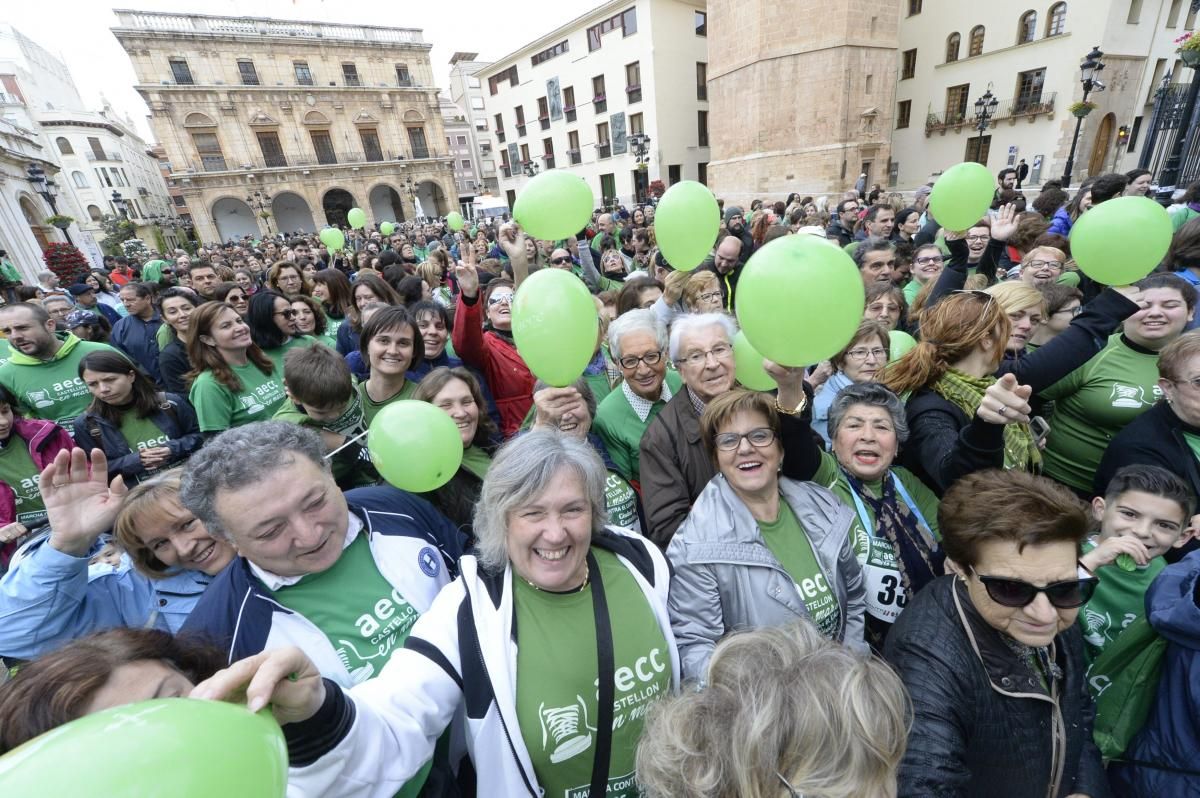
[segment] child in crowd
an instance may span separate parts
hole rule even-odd
[[[89,560],[89,566],[95,566],[100,565],[115,568],[120,568],[123,551],[119,543],[114,540],[110,540],[95,554]]]
[[[336,482],[343,490],[377,483],[380,479],[370,460],[365,437],[360,437],[366,428],[360,395],[355,389],[354,379],[344,358],[335,351],[322,345],[290,350],[284,360],[284,380],[287,399],[273,418],[311,427],[318,431],[331,455],[328,455]]]
[[[1132,465],[1120,469],[1110,482],[1105,496],[1093,498],[1093,513],[1100,526],[1098,537],[1085,541],[1081,564],[1101,579],[1095,593],[1078,615],[1085,641],[1085,655],[1089,663],[1094,662],[1105,646],[1114,641],[1120,632],[1145,614],[1145,593],[1166,564],[1163,556],[1169,549],[1183,546],[1195,532],[1189,525],[1197,500],[1189,487],[1175,475],[1158,466]]]

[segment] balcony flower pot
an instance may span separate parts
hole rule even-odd
[[[1200,66],[1200,38],[1189,32],[1175,39],[1174,43],[1178,45],[1177,51],[1184,65],[1194,69]]]
[[[63,215],[52,215],[44,220],[45,224],[50,225],[59,229],[66,230],[76,220],[72,217]]]
[[[1084,118],[1098,107],[1094,102],[1087,101],[1085,102],[1078,102],[1074,103],[1068,107],[1068,111],[1077,118]]]

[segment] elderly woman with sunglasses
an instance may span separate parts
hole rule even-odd
[[[1019,471],[985,471],[963,477],[944,496],[939,514],[949,574],[917,594],[888,635],[884,653],[907,687],[913,706],[913,724],[899,774],[899,797],[930,796],[1096,798],[1110,794],[1099,752],[1092,739],[1093,707],[1085,676],[1078,612],[1091,596],[1098,580],[1079,565],[1080,545],[1091,527],[1087,511],[1068,490],[1050,481]]]

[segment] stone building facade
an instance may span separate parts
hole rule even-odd
[[[860,173],[867,173],[867,184],[886,181],[895,93],[900,0],[848,0],[800,10],[786,3],[746,3],[733,0],[708,0],[708,98],[713,110],[709,123],[712,157],[708,167],[709,185],[719,197],[742,205],[757,197],[781,198],[791,191],[815,195],[834,194],[853,186]]]
[[[112,31],[132,60],[140,92],[151,110],[150,122],[170,164],[169,184],[181,192],[194,222],[197,239],[207,242],[278,232],[313,231],[328,223],[344,223],[349,208],[362,207],[371,223],[445,214],[457,206],[457,195],[429,55],[430,47],[418,29],[124,10],[116,10],[118,25]]]

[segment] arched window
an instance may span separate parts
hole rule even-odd
[[[971,30],[969,38],[968,57],[982,55],[984,42],[985,30],[984,26],[977,26]]]
[[[73,171],[71,174],[75,186],[81,188],[88,188],[88,184],[87,179],[83,172],[79,171]]]
[[[64,137],[58,137],[56,140],[56,145],[58,148],[60,153],[66,155],[71,155],[75,153],[68,139]]]
[[[1051,6],[1048,13],[1046,37],[1061,35],[1065,32],[1065,20],[1067,8],[1067,2],[1058,2]]]
[[[956,32],[951,34],[947,39],[946,46],[946,54],[945,61],[948,63],[959,60],[961,37],[959,33]]]
[[[1021,16],[1018,29],[1018,33],[1017,44],[1022,44],[1034,41],[1036,35],[1037,21],[1037,14],[1035,10],[1030,10]]]
[[[99,207],[95,205],[88,205],[87,210],[89,216],[92,221],[101,221],[102,217],[102,213]]]

